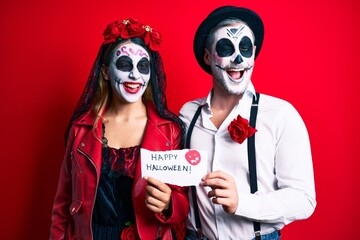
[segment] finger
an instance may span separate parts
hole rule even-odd
[[[170,204],[168,200],[168,202],[165,202],[155,198],[148,195],[147,195],[145,199],[146,206],[151,210],[155,212],[162,212],[164,210],[168,209]]]
[[[220,188],[225,189],[229,187],[229,183],[225,180],[220,178],[210,178],[212,179],[208,179],[201,181],[200,185],[202,186],[206,186],[210,187],[214,189],[216,188]]]
[[[146,191],[148,195],[155,198],[159,198],[163,193],[160,190],[153,186],[148,184],[147,186],[146,184]]]
[[[151,205],[157,208],[159,208],[164,205],[166,205],[160,200],[155,198],[148,195],[146,198],[147,204]]]
[[[230,191],[225,191],[221,190],[219,195],[214,191],[210,191],[208,194],[209,198],[211,198],[212,203],[220,205],[222,205],[222,206],[226,213],[227,212],[232,214],[236,211],[238,204],[238,199],[236,195],[232,195]]]
[[[225,198],[215,197],[217,198],[212,198],[212,202],[215,204],[221,205],[223,207],[224,211],[228,213],[233,214],[236,212],[238,204],[236,203],[238,202],[234,202],[233,199],[229,198]]]
[[[148,184],[152,185],[154,187],[160,191],[163,192],[167,193],[171,191],[170,187],[164,183],[163,182],[151,177],[144,177]]]
[[[231,179],[233,178],[229,175],[219,170],[213,172],[211,172],[206,175],[201,179],[203,180],[210,179],[219,178],[225,180]]]
[[[219,189],[215,189],[208,192],[208,197],[211,198],[215,197],[216,198],[228,198],[232,195],[230,191],[228,190]]]
[[[162,211],[162,209],[155,203],[154,202],[156,201],[149,199],[151,198],[146,198],[145,200],[145,204],[147,208],[154,212],[157,212],[158,213]]]
[[[211,199],[214,204],[217,204],[225,206],[229,206],[231,200],[228,198],[216,197],[214,197]]]
[[[171,189],[170,192],[163,192],[161,191],[157,188],[153,186],[148,184],[145,188],[146,188],[147,194],[148,195],[151,197],[156,199],[162,202],[163,202],[167,203],[171,197]]]

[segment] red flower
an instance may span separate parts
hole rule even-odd
[[[161,37],[160,33],[151,29],[145,33],[144,41],[149,47],[151,49],[155,51],[159,49],[158,48],[161,43]]]
[[[248,120],[243,118],[239,115],[238,114],[237,118],[232,121],[228,127],[228,130],[232,139],[240,144],[244,142],[245,139],[252,136],[257,130],[251,127],[249,124]]]
[[[123,26],[121,26],[121,32],[120,36],[125,39],[130,38],[137,37],[141,37],[144,33],[145,35],[145,29],[143,28],[143,24],[141,24],[138,20],[134,19],[123,20]]]
[[[123,240],[140,240],[140,238],[137,232],[136,224],[133,224],[128,227],[127,227],[122,230],[120,239]]]
[[[124,39],[134,38],[137,37],[142,39],[148,46],[152,51],[157,51],[161,42],[161,37],[160,33],[155,31],[148,25],[144,25],[136,19],[128,19],[121,22],[117,21],[109,24],[106,28],[103,33],[104,39],[104,44],[112,43],[118,40],[119,38]]]
[[[120,37],[120,32],[121,34],[120,28],[121,30],[121,25],[124,25],[118,21],[116,21],[114,22],[109,24],[106,28],[103,33],[104,38],[104,42],[107,43],[115,42],[118,37]]]

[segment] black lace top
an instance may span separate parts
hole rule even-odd
[[[115,149],[107,146],[107,140],[104,136],[105,128],[103,124],[103,137],[102,160],[101,174],[97,192],[92,221],[93,239],[96,240],[100,240],[120,239],[120,235],[123,228],[135,223],[135,218],[132,200],[132,187],[135,168],[140,152],[140,146],[137,146],[126,148]]]

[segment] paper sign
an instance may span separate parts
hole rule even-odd
[[[151,151],[141,148],[141,163],[142,177],[147,176],[155,178],[163,182],[180,186],[184,186],[199,185],[202,177],[206,175],[207,171],[207,152],[200,150],[189,149],[165,151]]]

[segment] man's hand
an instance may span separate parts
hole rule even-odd
[[[162,182],[154,178],[145,176],[144,178],[147,182],[145,203],[148,208],[152,211],[158,213],[164,212],[168,211],[171,205],[171,189],[169,186]]]
[[[236,212],[238,205],[238,196],[237,189],[235,181],[233,177],[221,171],[215,171],[208,174],[202,178],[200,185],[210,187],[212,190],[208,192],[208,197],[211,198],[213,203],[222,205],[224,211],[230,214],[234,214]]]

